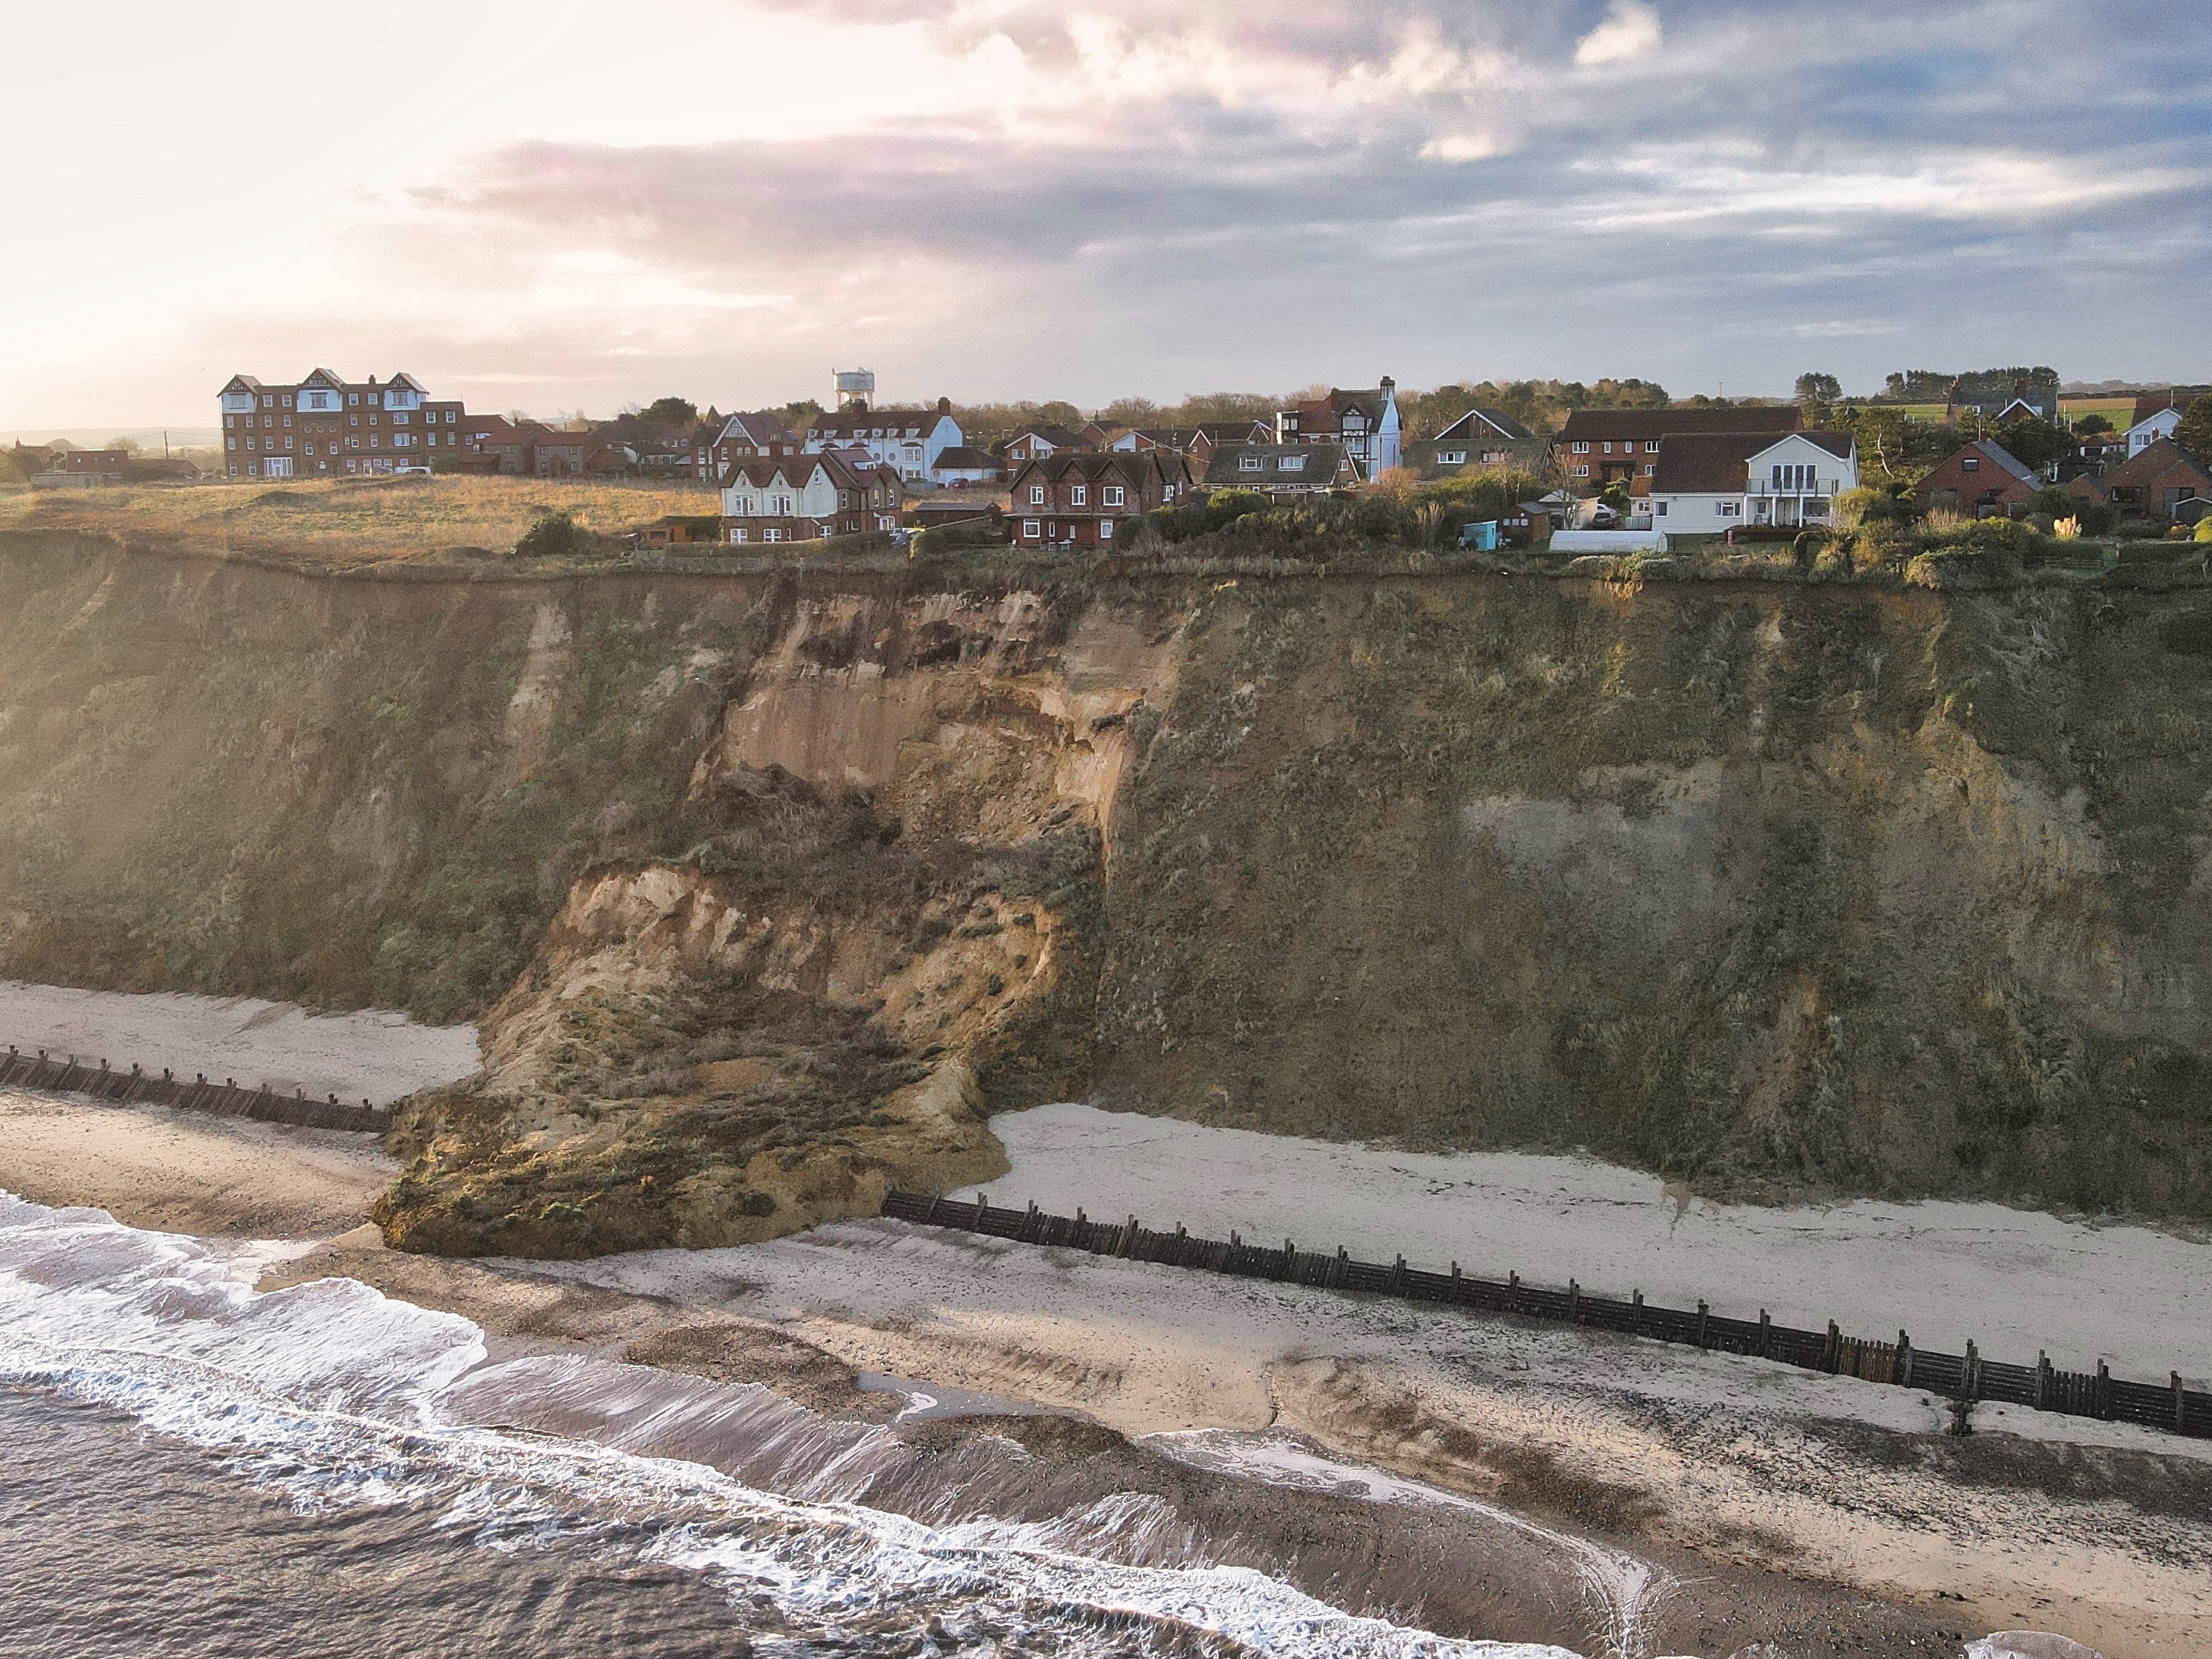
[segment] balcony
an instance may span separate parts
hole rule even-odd
[[[1851,486],[1839,477],[1816,478],[1802,487],[1782,487],[1775,485],[1771,479],[1749,481],[1746,492],[1747,497],[1790,498],[1824,497],[1832,498]]]

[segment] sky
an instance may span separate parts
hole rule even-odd
[[[1210,390],[1639,375],[1688,392],[1782,393],[1808,368],[1869,392],[1890,369],[2050,363],[2069,379],[2212,379],[2212,3],[2185,0],[665,0],[641,8],[551,0],[380,0],[374,6],[118,2],[99,9],[10,7],[0,70],[0,138],[17,163],[0,267],[0,428],[212,425],[216,392],[234,372],[289,382],[319,364],[352,379],[404,370],[475,409],[606,414],[670,392],[729,410],[825,396],[832,368],[873,368],[885,398],[1175,398]]]

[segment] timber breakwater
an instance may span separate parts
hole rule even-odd
[[[0,1087],[82,1095],[118,1104],[151,1104],[298,1126],[381,1134],[391,1128],[391,1114],[363,1098],[358,1106],[341,1101],[336,1094],[313,1100],[300,1088],[287,1095],[266,1085],[247,1088],[228,1078],[218,1083],[198,1073],[189,1082],[165,1068],[156,1076],[137,1064],[117,1070],[104,1057],[95,1063],[73,1056],[53,1058],[44,1050],[26,1055],[12,1046],[0,1060]]]
[[[2186,1389],[2178,1371],[2162,1386],[2114,1378],[2101,1362],[2094,1374],[2057,1369],[2043,1355],[2033,1366],[1984,1358],[1970,1341],[1962,1355],[1919,1348],[1902,1329],[1894,1342],[1845,1334],[1832,1320],[1824,1333],[1777,1324],[1763,1310],[1755,1321],[1716,1315],[1702,1299],[1693,1310],[1648,1304],[1638,1291],[1626,1301],[1589,1293],[1571,1279],[1564,1290],[1527,1283],[1516,1272],[1503,1281],[1466,1273],[1455,1261],[1445,1273],[1410,1266],[1401,1254],[1388,1265],[1353,1260],[1346,1250],[1301,1250],[1288,1238],[1280,1247],[1194,1237],[1180,1225],[1170,1231],[1145,1227],[1134,1215],[1115,1223],[1043,1213],[1034,1203],[1019,1209],[893,1189],[885,1195],[883,1213],[890,1218],[1019,1243],[1228,1275],[1390,1297],[1579,1326],[1796,1366],[1808,1370],[1914,1389],[1971,1405],[1984,1400],[2212,1439],[2212,1394]]]

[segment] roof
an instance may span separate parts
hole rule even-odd
[[[1024,437],[1036,437],[1055,449],[1081,448],[1088,441],[1083,435],[1064,426],[1048,423],[1029,423],[1019,427],[1010,441]]]
[[[733,413],[723,422],[714,441],[742,441],[763,448],[773,443],[797,444],[798,437],[778,415],[766,411]]]
[[[886,435],[921,436],[933,430],[939,421],[947,417],[939,410],[916,408],[853,409],[819,412],[808,422],[811,435],[862,438],[878,432]]]
[[[1472,408],[1435,435],[1437,441],[1455,438],[1474,439],[1486,434],[1516,441],[1527,441],[1534,436],[1522,424],[1504,411],[1492,408]]]
[[[1571,412],[1559,436],[1564,442],[1592,439],[1646,441],[1677,434],[1757,434],[1777,437],[1802,428],[1802,412],[1794,405],[1767,405],[1745,408],[1686,408],[1662,410],[1579,409]]]
[[[318,366],[298,383],[302,386],[313,384],[325,385],[335,389],[342,389],[344,384],[341,379],[331,371]]]
[[[1394,389],[1387,386],[1362,390],[1348,390],[1332,387],[1326,398],[1295,405],[1301,433],[1340,432],[1344,416],[1355,411],[1364,416],[1370,426],[1380,423],[1386,408],[1395,401]]]
[[[997,471],[1001,465],[1000,459],[982,451],[966,446],[947,447],[940,453],[934,465],[938,470]]]
[[[1798,431],[1783,434],[1770,441],[1765,447],[1772,448],[1791,440],[1803,441],[1842,459],[1850,458],[1856,452],[1856,441],[1852,433],[1820,429]]]
[[[1039,475],[1055,483],[1072,475],[1090,482],[1110,477],[1139,488],[1151,477],[1181,478],[1187,475],[1187,465],[1176,452],[1158,449],[1141,451],[1060,450],[1024,464],[1015,483]]]
[[[233,376],[222,390],[227,393],[234,388],[252,392],[258,392],[263,388],[263,383],[251,375],[238,374]]]
[[[1974,441],[1958,453],[1978,453],[2021,482],[2033,483],[2038,481],[2037,473],[1994,441],[1984,439]]]
[[[392,386],[403,386],[421,395],[427,395],[427,389],[410,374],[402,372],[392,376],[386,384],[387,389]]]
[[[1751,456],[1772,446],[1776,435],[1765,433],[1675,433],[1662,436],[1649,486],[1651,494],[1741,494],[1747,485],[1747,464]]]
[[[2184,410],[2197,398],[2212,392],[2212,388],[2183,386],[2137,393],[2130,422],[2131,426],[2139,425],[2157,414],[2169,410]]]
[[[1348,475],[1354,479],[1358,476],[1347,452],[1339,444],[1307,442],[1289,444],[1225,444],[1214,450],[1209,460],[1205,483],[1212,487],[1279,483],[1329,486]],[[1255,457],[1262,464],[1255,469],[1245,466],[1245,461]]]
[[[2106,474],[2103,480],[2108,488],[2151,481],[2166,477],[2177,469],[2192,473],[2212,486],[2212,476],[2197,459],[2170,438],[2160,438]]]

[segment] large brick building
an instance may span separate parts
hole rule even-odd
[[[226,477],[295,477],[375,474],[429,469],[436,460],[460,459],[464,410],[459,401],[433,400],[417,380],[403,372],[381,383],[374,375],[363,383],[346,383],[325,369],[317,368],[298,383],[266,384],[249,375],[235,375],[218,394]]]

